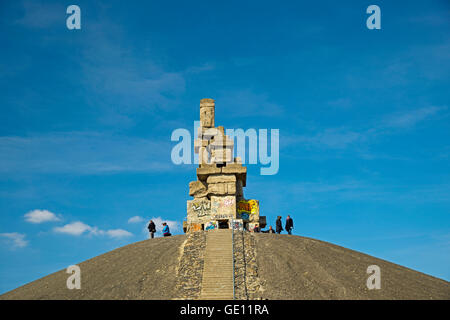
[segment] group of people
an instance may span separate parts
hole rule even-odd
[[[281,222],[282,217],[280,216],[278,216],[276,222],[276,231],[273,230],[272,226],[270,226],[268,230],[265,231],[261,231],[261,232],[266,233],[275,233],[279,234],[284,230],[282,224],[282,220]],[[293,219],[288,215],[286,219],[285,228],[285,229],[288,233],[290,236],[292,234],[293,224]]]
[[[148,228],[150,235],[151,238],[154,238],[154,234],[156,233],[156,228],[155,224],[151,219],[150,221],[147,228]],[[164,222],[162,223],[163,227],[162,232],[164,237],[171,236],[170,230],[169,227],[166,222]]]
[[[275,233],[279,234],[284,230],[282,226],[281,216],[278,216],[276,222],[276,231],[273,230],[272,226],[269,227],[269,229],[265,231],[260,231],[263,233]],[[293,219],[288,215],[286,219],[285,228],[289,235],[293,234],[292,233],[293,225]],[[155,224],[151,219],[150,221],[147,228],[148,228],[150,235],[151,238],[154,238],[154,234],[156,233],[156,228]],[[171,236],[171,235],[169,227],[166,222],[162,222],[163,227],[162,232],[164,237]],[[254,231],[259,232],[258,228]]]

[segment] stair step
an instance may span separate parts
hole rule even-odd
[[[229,287],[227,288],[206,288],[203,290],[202,291],[204,294],[214,292],[214,293],[223,294],[229,294],[233,292],[233,288]]]
[[[231,230],[214,230],[206,234],[206,244],[203,269],[201,291],[199,299],[202,300],[233,300],[233,278],[232,237]]]
[[[225,271],[230,271],[230,273],[228,274],[217,274],[217,272],[213,271],[214,270],[204,272],[203,275],[206,276],[215,276],[219,278],[232,278],[232,272],[231,274],[232,268],[228,268],[230,269]]]

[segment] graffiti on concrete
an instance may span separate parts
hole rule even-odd
[[[218,225],[216,221],[210,221],[206,223],[205,228],[206,231],[213,230],[218,228]]]
[[[233,196],[228,196],[222,197],[216,196],[212,196],[211,199],[211,207],[212,207],[211,211],[213,216],[222,215],[228,216],[227,217],[227,219],[234,217],[236,210],[235,203],[235,197]]]
[[[241,212],[240,215],[241,219],[245,220],[249,220],[249,214],[245,212]]]
[[[216,220],[232,219],[234,217],[230,214],[216,214],[211,217]]]
[[[234,205],[234,199],[232,198],[225,198],[223,202],[223,206],[225,207],[229,207],[233,205]]]
[[[250,200],[240,200],[237,204],[237,209],[238,215],[241,219],[245,220],[249,220],[251,215],[254,215],[259,216],[259,201],[257,200],[252,199]]]
[[[198,223],[191,223],[190,226],[189,231],[192,232],[201,231],[202,229],[202,225]]]
[[[211,203],[208,201],[203,201],[199,203],[192,203],[192,209],[197,215],[197,217],[202,217],[208,215],[210,215],[211,211]]]
[[[237,230],[242,231],[243,229],[243,223],[242,219],[235,219],[237,220],[233,220],[233,222],[232,226],[233,230]]]

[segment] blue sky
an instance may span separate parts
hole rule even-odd
[[[280,129],[280,167],[277,175],[260,176],[260,165],[249,165],[245,197],[259,199],[262,213],[273,223],[277,215],[294,217],[294,234],[320,239],[382,258],[450,281],[450,117],[449,98],[450,36],[450,7],[447,1],[245,1],[1,1],[0,6],[0,229],[0,292],[4,292],[58,270],[113,249],[146,238],[145,222],[138,218],[170,221],[174,235],[182,232],[180,225],[185,215],[189,181],[195,180],[195,165],[175,166],[169,156],[175,143],[170,140],[171,132],[179,127],[193,130],[201,98],[216,99],[216,124],[231,128]],[[66,29],[66,7],[76,3],[81,9],[81,30]],[[368,30],[366,8],[373,3],[381,7],[381,30]]]

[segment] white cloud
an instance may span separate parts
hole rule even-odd
[[[125,230],[121,229],[112,229],[112,230],[105,231],[107,235],[113,238],[119,238],[132,236],[133,234]]]
[[[171,233],[177,232],[181,230],[181,226],[179,222],[178,221],[168,220],[164,219],[160,217],[152,217],[152,218],[148,220],[152,220],[155,224],[157,232],[159,235],[161,232],[163,227],[161,223],[166,222],[168,225]],[[144,230],[147,234],[148,232],[147,226],[148,224],[146,221],[145,225]]]
[[[131,217],[128,221],[128,223],[139,223],[144,221],[144,218],[139,216],[135,216]]]
[[[37,224],[40,223],[52,221],[60,221],[60,218],[59,218],[53,213],[47,210],[41,210],[37,209],[29,212],[24,215],[26,221],[28,222]]]
[[[390,116],[385,120],[385,124],[387,127],[398,128],[405,128],[412,127],[418,123],[432,116],[438,112],[447,109],[446,107],[429,106],[422,108],[418,109],[409,111],[410,112],[398,113]]]
[[[104,235],[108,236],[112,238],[120,238],[132,236],[133,234],[127,231],[122,229],[118,229],[102,230],[97,227],[93,227],[86,224],[80,221],[78,221],[68,224],[67,224],[62,227],[56,227],[52,230],[57,233],[62,233],[77,236],[87,233],[91,235],[103,236]]]
[[[29,241],[25,240],[25,234],[18,233],[14,232],[15,233],[0,233],[0,237],[4,237],[11,241],[13,249],[14,248],[21,248],[27,246],[28,242]]]
[[[62,227],[55,227],[53,230],[58,233],[63,233],[77,236],[82,234],[87,231],[91,231],[92,233],[96,233],[96,229],[93,228],[79,221],[68,224],[67,224]]]

